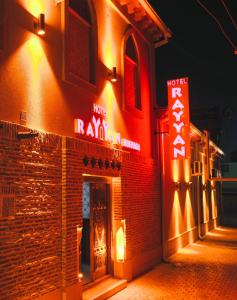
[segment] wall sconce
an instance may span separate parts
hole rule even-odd
[[[82,229],[83,229],[82,227],[78,225],[77,228],[77,263],[78,279],[80,281],[82,281],[83,277],[83,275],[80,271],[80,264],[79,264],[81,253],[81,247],[80,245],[82,237]]]
[[[41,13],[38,18],[37,22],[34,23],[34,29],[35,29],[37,34],[41,36],[45,35],[45,15],[42,13]]]
[[[112,82],[117,82],[117,74],[116,67],[114,67],[113,66],[112,71],[109,71],[108,76],[109,76],[109,80]]]
[[[187,190],[191,190],[192,186],[192,182],[190,181],[191,182],[187,182],[185,183]]]
[[[125,220],[121,220],[118,225],[119,225],[117,230],[116,233],[116,258],[117,262],[124,262],[125,258],[125,256],[126,240],[125,233],[126,229]]]
[[[204,183],[203,185],[202,183],[202,187],[203,191],[206,191],[207,187],[208,186]]]
[[[211,189],[212,191],[216,191],[215,185],[211,185]]]
[[[178,191],[181,189],[181,183],[179,182],[174,182],[174,189]]]

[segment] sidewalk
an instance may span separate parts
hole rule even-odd
[[[214,230],[207,235],[204,241],[199,241],[181,250],[176,254],[169,258],[169,263],[162,263],[146,274],[129,283],[127,288],[109,299],[112,300],[166,300],[207,299],[214,300],[218,299],[227,300],[237,300],[237,229],[222,227],[218,227],[218,229]]]

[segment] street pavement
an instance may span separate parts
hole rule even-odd
[[[202,300],[206,299],[215,300],[219,299],[226,300],[237,300],[237,228],[220,227],[208,233],[204,240],[192,244],[182,249],[176,254],[170,257],[167,263],[163,263],[158,265],[145,275],[141,276],[129,283],[126,289],[109,298],[111,300],[180,300]]]

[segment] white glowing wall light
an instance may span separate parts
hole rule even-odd
[[[80,282],[83,278],[83,274],[81,273],[80,272],[80,263],[79,265],[80,257],[80,246],[82,235],[82,227],[78,226],[77,227],[77,264],[78,278]]]
[[[126,240],[126,236],[125,231],[126,233],[126,227],[125,220],[121,220],[117,230],[116,233],[116,258],[117,262],[124,262],[125,258]]]

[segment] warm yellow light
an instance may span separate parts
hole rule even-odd
[[[181,224],[180,223],[181,217],[181,213],[179,197],[179,194],[176,190],[174,193],[174,197],[172,213],[172,220],[174,220],[174,236],[177,237],[180,233],[180,228]]]
[[[117,72],[116,67],[113,67],[112,71],[109,71],[109,78],[111,82],[117,82]]]
[[[34,27],[35,29],[37,34],[41,36],[45,35],[45,15],[41,13],[38,18],[37,22],[34,23]]]
[[[186,183],[189,183],[190,181],[191,175],[190,160],[191,159],[185,159],[184,162],[184,178]]]
[[[171,167],[173,180],[174,182],[178,182],[180,179],[180,171],[179,164],[179,160],[172,160],[171,163]]]
[[[21,5],[31,14],[35,17],[37,18],[42,11],[45,11],[45,1],[39,0],[30,0],[32,1],[26,0],[21,0]]]
[[[37,34],[43,36],[41,35],[45,35],[45,30],[40,29],[40,30],[37,31]]]
[[[121,227],[117,230],[116,237],[116,258],[118,262],[124,262],[125,254],[125,237],[124,230],[121,225]]]
[[[186,218],[186,222],[187,230],[188,230],[192,229],[193,221],[194,223],[194,218],[193,211],[191,203],[190,193],[187,189],[186,194],[185,202]]]
[[[118,51],[121,47],[118,47],[118,43],[119,39],[118,39],[116,30],[112,30],[114,29],[116,25],[116,21],[114,17],[114,10],[107,2],[109,1],[105,1],[105,5],[104,8],[101,4],[101,12],[102,10],[100,26],[101,30],[100,35],[102,37],[101,44],[101,54],[101,59],[104,64],[107,68],[111,70],[113,67],[117,65]]]

